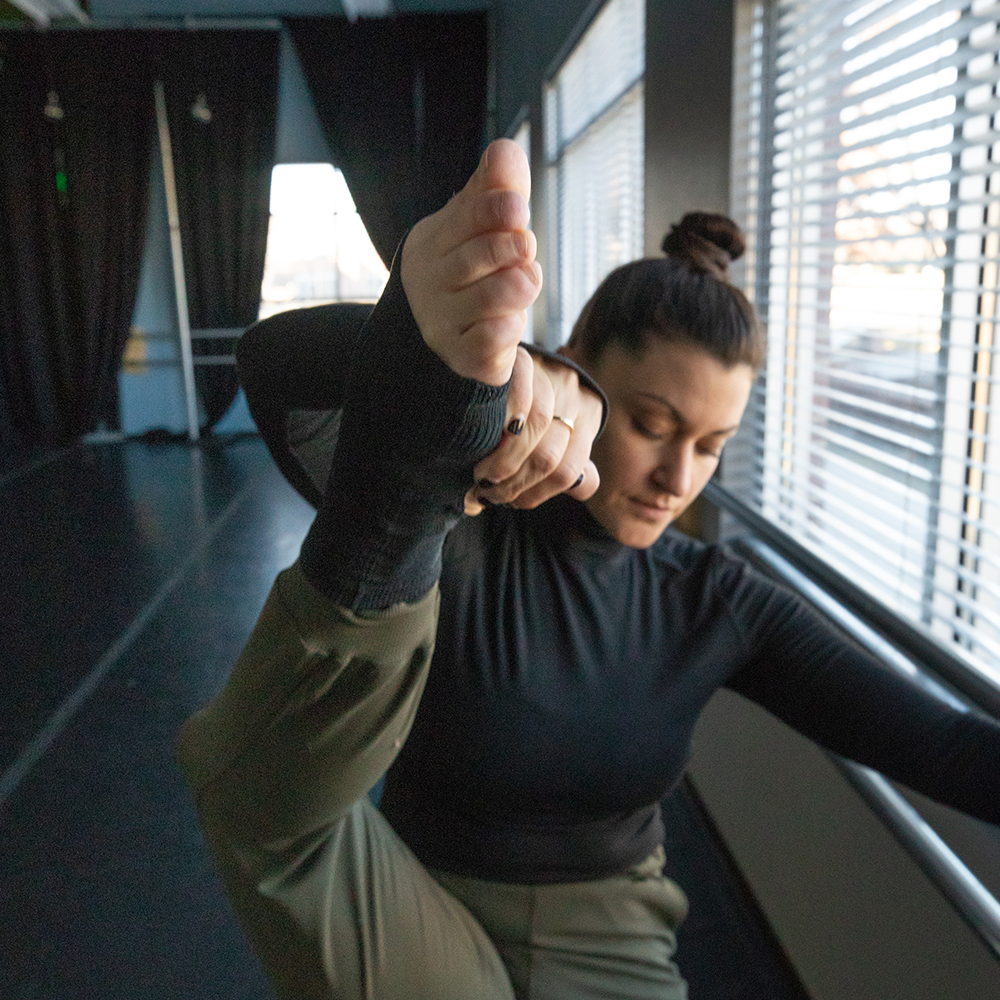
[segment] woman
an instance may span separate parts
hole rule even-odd
[[[383,296],[361,334],[328,325],[329,313],[268,321],[245,337],[240,368],[254,412],[283,469],[320,508],[297,563],[280,575],[226,690],[184,727],[180,752],[227,890],[282,998],[683,998],[687,991],[673,963],[674,933],[687,908],[682,891],[662,875],[662,824],[657,803],[681,773],[697,713],[721,684],[739,690],[823,744],[985,819],[1000,821],[996,779],[1000,725],[936,701],[883,670],[800,602],[725,553],[664,530],[705,485],[746,404],[762,345],[749,304],[713,272],[738,249],[738,235],[721,219],[690,217],[666,247],[674,259],[629,265],[610,276],[586,307],[565,353],[577,370],[518,349],[523,313],[541,282],[527,225],[527,166],[514,144],[493,143],[464,192],[408,235]],[[380,814],[366,792],[390,766]],[[592,378],[608,396],[607,427],[594,444],[603,416]]]

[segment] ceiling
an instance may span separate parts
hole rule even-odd
[[[395,12],[472,10],[489,8],[491,0],[0,0],[0,21],[7,19],[29,20],[41,26],[66,22],[93,24],[108,22],[118,23],[149,18],[271,18],[283,15],[341,15],[353,20],[358,17],[384,16]]]

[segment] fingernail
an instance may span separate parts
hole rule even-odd
[[[476,501],[484,507],[489,507],[493,506],[493,502],[487,498],[480,496],[476,497]]]
[[[478,480],[476,485],[485,488],[490,488],[498,484],[494,481],[485,478]]]
[[[511,420],[506,429],[512,436],[520,436],[523,431],[525,423],[525,418],[523,415],[519,415]]]
[[[581,473],[577,479],[574,483],[570,488],[570,490],[574,489],[580,485],[583,482],[585,473],[581,472]]]

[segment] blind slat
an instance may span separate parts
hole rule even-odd
[[[600,281],[614,267],[643,254],[643,80],[645,53],[645,8],[643,0],[608,0],[552,79],[545,92],[546,176],[554,259],[548,273],[556,278],[547,282],[548,312],[552,329],[546,334],[550,347],[565,342],[580,311]]]

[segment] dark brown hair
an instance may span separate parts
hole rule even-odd
[[[757,371],[764,359],[764,336],[753,307],[742,292],[727,281],[728,264],[742,255],[746,244],[737,224],[725,216],[695,211],[684,216],[665,236],[661,245],[667,257],[642,259],[618,268],[606,277],[583,309],[568,343],[579,351],[584,362],[596,362],[608,344],[617,343],[634,354],[642,350],[651,335],[670,341],[687,341],[705,350],[728,368],[744,362]]]

